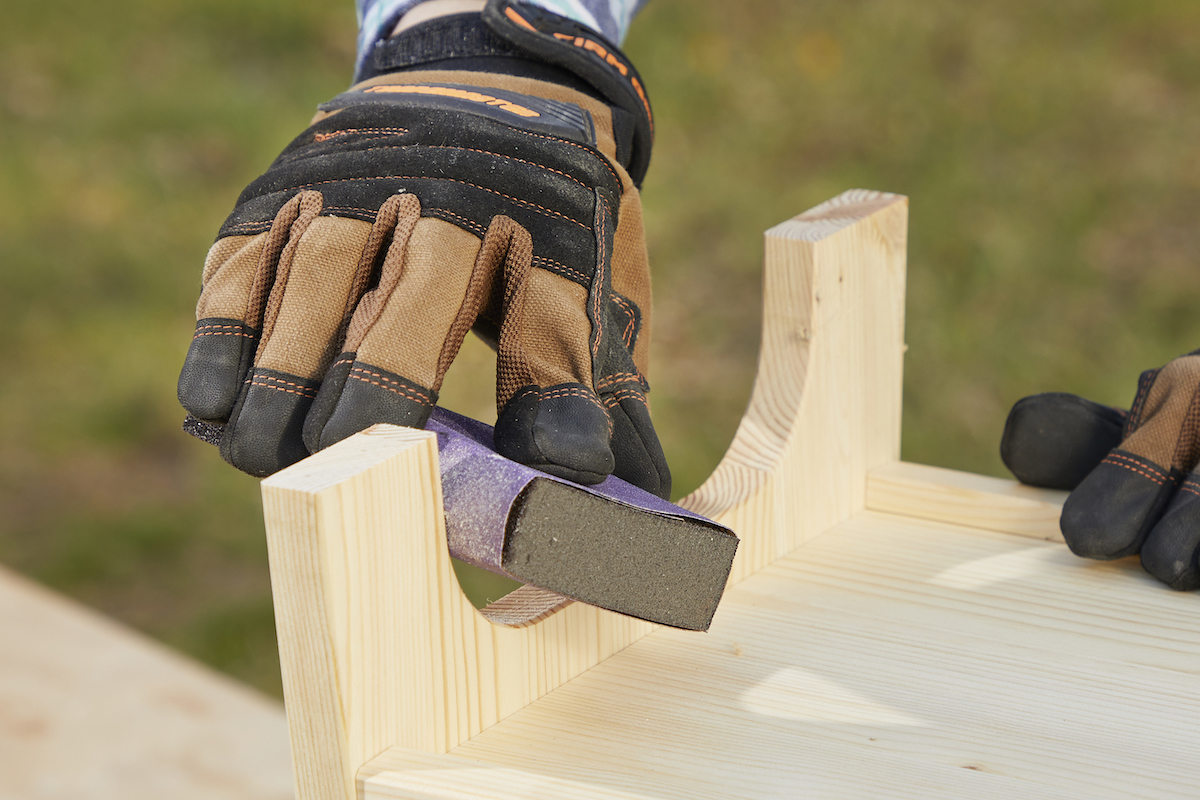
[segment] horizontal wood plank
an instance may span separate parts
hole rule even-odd
[[[1200,597],[1168,591],[1143,574],[1135,561],[1100,563],[1075,559],[1062,545],[870,512],[857,516],[731,589],[708,635],[660,630],[451,752],[459,761],[441,762],[437,789],[406,794],[402,752],[388,770],[374,761],[361,784],[367,799],[492,797],[735,798],[790,797],[851,798],[1179,798],[1195,796],[1194,768],[1200,752]]]
[[[914,463],[896,462],[871,469],[867,481],[867,508],[876,511],[949,523],[1057,542],[1063,541],[1058,522],[1067,492],[1030,487],[1014,481]]]

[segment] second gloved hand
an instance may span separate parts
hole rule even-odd
[[[1200,354],[1194,353],[1176,359],[1161,368],[1142,373],[1131,409],[1127,412],[1102,406],[1072,395],[1058,394],[1037,395],[1020,400],[1009,415],[1001,447],[1002,457],[1018,479],[1030,484],[1072,490],[1063,508],[1060,524],[1066,542],[1078,556],[1109,560],[1139,554],[1144,568],[1159,580],[1178,590],[1200,589],[1200,463]]]

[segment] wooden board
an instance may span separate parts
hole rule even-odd
[[[713,798],[961,798],[1186,798],[1196,796],[1195,764],[1200,763],[1200,597],[1165,590],[1131,562],[1102,563],[1077,560],[1062,545],[866,511],[731,589],[707,636],[661,630],[452,751],[444,763],[398,749],[371,763],[362,774],[364,798]]]
[[[285,718],[279,704],[101,615],[0,568],[0,798],[16,800],[281,800],[294,797]]]
[[[270,477],[262,485],[285,692],[300,800],[352,800],[360,766],[393,746],[436,754],[449,751],[648,635],[651,625],[576,603],[527,628],[507,629],[492,625],[469,605],[456,584],[447,554],[434,442],[428,433],[379,425]],[[906,197],[855,189],[767,231],[763,348],[750,406],[727,456],[709,481],[682,504],[732,527],[742,539],[730,582],[741,580],[865,507],[866,470],[898,458],[907,217]]]

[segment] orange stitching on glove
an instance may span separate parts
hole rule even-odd
[[[426,176],[381,175],[362,178],[336,179],[321,181],[290,187],[290,189],[309,190],[316,191],[313,187],[336,183],[348,183],[383,180],[423,180],[453,182],[494,194],[521,205],[536,209],[549,215],[557,217],[591,232],[591,227],[568,217],[556,211],[503,193],[480,185],[457,179]]]
[[[314,133],[314,142],[324,142],[340,136],[381,134],[380,138],[384,138],[389,135],[402,135],[410,132],[405,128],[368,128],[356,129],[352,128],[324,133]]]
[[[360,366],[356,366],[351,369],[349,377],[362,381],[427,404],[431,402],[429,395],[418,389],[408,386],[401,382]],[[379,383],[368,379],[362,375],[377,379]],[[383,385],[387,383],[401,388],[393,388],[393,386]]]
[[[308,398],[315,398],[317,390],[279,379],[268,376],[263,376],[259,375],[254,377],[250,382],[251,386],[258,386],[263,388],[267,388]],[[282,383],[284,386],[279,386],[274,383],[267,383],[261,381],[274,381],[278,383]],[[295,387],[294,389],[284,388],[285,386]]]
[[[1150,479],[1154,482],[1160,485],[1166,485],[1167,481],[1162,476],[1153,474],[1142,470],[1121,461],[1115,460],[1111,456],[1104,459],[1102,463],[1106,463],[1124,468]]]

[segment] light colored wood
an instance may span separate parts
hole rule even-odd
[[[433,433],[382,425],[333,446],[265,480],[262,486],[283,674],[299,800],[353,799],[357,768],[392,745],[435,753],[445,752],[628,645],[653,629],[650,625],[576,602],[536,625],[517,629],[492,625],[474,609],[459,588],[448,556]]]
[[[1056,542],[1063,542],[1059,520],[1067,492],[1036,488],[1013,481],[924,465],[896,462],[875,467],[868,475],[866,505],[872,510],[936,521],[940,521]]]
[[[455,581],[446,550],[434,441],[424,432],[381,426],[340,443],[264,481],[263,492],[285,690],[300,800],[342,800],[353,797],[357,768],[392,746],[436,754],[451,750],[650,633],[651,625],[575,603],[526,628],[506,629],[491,624],[465,601]],[[852,190],[767,232],[763,350],[750,408],[715,475],[683,504],[730,526],[743,538],[731,581],[740,580],[865,507],[865,470],[898,457],[907,201],[901,196]]]
[[[864,511],[730,589],[710,632],[703,637],[662,629],[457,748],[444,760],[393,750],[362,771],[364,800],[407,798],[655,799],[844,798],[848,800],[1018,798],[1177,799],[1196,797],[1195,765],[1200,759],[1200,622],[1198,597],[1164,590],[1131,562],[1090,562],[1073,558],[1061,544]]]
[[[748,408],[726,454],[710,478],[680,505],[730,526],[742,539],[730,579],[734,584],[864,507],[866,470],[899,458],[908,199],[897,195],[853,189],[766,232],[765,247],[763,332],[756,381]]]
[[[292,770],[283,709],[275,702],[83,606],[0,568],[0,798],[21,800],[283,800],[292,797]]]

